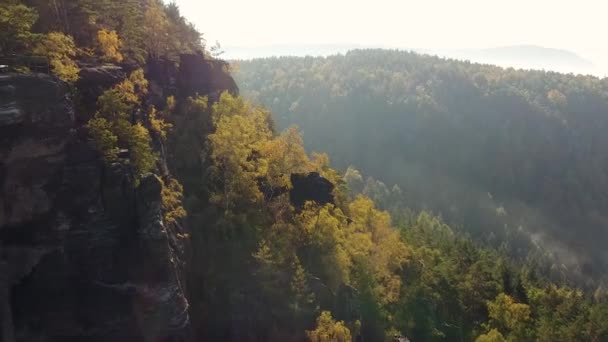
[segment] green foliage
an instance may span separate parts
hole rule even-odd
[[[287,188],[291,188],[291,182],[289,178],[292,173],[304,173],[312,169],[306,153],[303,147],[303,140],[296,127],[290,127],[275,139],[269,140],[261,149],[261,153],[267,160],[267,174],[269,186],[274,189]]]
[[[31,46],[34,36],[30,30],[38,18],[36,10],[19,3],[18,1],[4,1],[0,6],[0,54],[22,53]]]
[[[531,339],[530,332],[531,328],[530,323],[532,322],[531,311],[529,305],[520,303],[515,303],[511,297],[501,292],[493,302],[488,302],[488,308],[490,320],[490,325],[496,328],[506,336],[506,341],[525,341]]]
[[[346,224],[345,216],[341,210],[329,204],[321,207],[308,202],[305,207],[296,217],[296,227],[301,239],[302,249],[301,254],[306,266],[321,277],[330,289],[336,292],[340,285],[352,283],[350,271],[354,263],[345,247],[346,239],[344,228]]]
[[[481,335],[475,339],[475,342],[505,342],[507,341],[504,337],[498,330],[494,329],[493,329],[486,334]]]
[[[398,275],[405,264],[409,255],[409,250],[400,238],[398,232],[392,227],[390,214],[374,209],[374,204],[369,198],[359,197],[349,204],[350,219],[352,220],[347,229],[350,234],[345,242],[349,252],[360,266],[365,269],[364,273],[372,273],[374,281],[372,292],[377,300],[382,304],[395,303],[399,298],[402,282]]]
[[[537,337],[538,341],[553,341],[557,339],[568,340],[588,340],[587,332],[584,329],[588,307],[585,299],[580,291],[564,287],[558,287],[554,284],[545,289],[532,289],[529,292],[530,304],[535,315],[539,317],[536,323]]]
[[[33,53],[38,55],[45,56],[49,58],[53,73],[58,77],[64,81],[73,83],[78,79],[80,70],[79,68],[73,59],[76,54],[76,47],[72,38],[73,37],[57,32],[51,32],[42,37],[40,41],[33,50]]]
[[[166,14],[163,8],[159,6],[150,6],[146,11],[144,15],[144,21],[146,24],[144,34],[145,49],[151,57],[156,58],[167,55],[170,48],[170,41],[175,38],[169,36],[169,26],[170,24]]]
[[[182,204],[183,196],[183,186],[175,178],[171,178],[166,182],[162,182],[163,186],[161,193],[162,206],[164,214],[164,220],[166,223],[173,224],[186,217],[187,213]]]
[[[207,97],[188,98],[180,104],[178,108],[175,98],[169,97],[167,101],[164,118],[173,126],[172,132],[179,132],[179,134],[169,134],[167,146],[169,150],[169,156],[176,156],[169,161],[185,188],[195,189],[205,192],[207,185],[201,176],[201,170],[205,170],[208,166],[203,166],[207,155],[206,135],[212,132],[212,126]]]
[[[219,320],[247,303],[265,320],[256,323],[258,336],[282,336],[291,329],[311,329],[307,322],[316,308],[337,310],[346,320],[342,327],[357,327],[354,331],[370,340],[384,340],[388,331],[401,331],[415,340],[477,340],[514,341],[557,337],[550,330],[558,330],[564,336],[572,336],[573,331],[586,330],[583,336],[603,336],[602,312],[600,304],[590,306],[583,296],[562,309],[558,301],[542,301],[552,290],[529,280],[527,271],[520,271],[500,252],[482,247],[456,233],[440,219],[426,212],[413,216],[400,216],[401,234],[395,230],[389,214],[378,210],[369,198],[354,195],[340,204],[319,205],[309,201],[301,210],[293,208],[285,195],[265,196],[260,187],[260,180],[276,189],[291,187],[287,173],[316,171],[331,176],[335,172],[328,167],[327,157],[317,155],[311,160],[302,149],[302,139],[294,128],[278,136],[269,129],[267,112],[233,96],[223,94],[210,113],[205,100],[188,99],[184,111],[208,116],[215,129],[209,129],[207,154],[210,162],[210,203],[217,209],[213,236],[205,235],[205,245],[218,245],[218,250],[207,256],[208,260],[230,248],[230,266],[223,266],[225,261],[208,261],[207,269],[231,269],[230,273],[212,281],[214,287],[229,289],[212,306]],[[357,291],[352,300],[357,302],[357,314],[345,313],[343,306],[330,307],[324,299],[326,295],[314,282],[322,282],[332,293],[340,293],[350,286]],[[334,323],[325,315],[315,330],[309,331],[309,338],[327,338]],[[370,194],[401,192],[399,188],[392,190],[375,180],[368,180],[363,187]],[[250,296],[234,298],[244,283]],[[360,183],[363,177],[352,168],[349,178]],[[564,315],[577,318],[566,322],[556,315],[567,309]],[[553,320],[559,321],[562,328],[547,326]],[[589,319],[586,312],[595,312],[594,320]],[[179,108],[172,104],[167,108]]]
[[[97,150],[101,153],[104,159],[109,162],[116,161],[119,150],[117,144],[118,138],[112,131],[112,126],[108,120],[102,117],[96,117],[88,121],[87,126],[88,130]]]
[[[336,322],[329,311],[323,311],[317,320],[317,326],[315,330],[307,331],[307,335],[310,342],[348,342],[352,340],[350,332],[343,321]]]
[[[112,88],[107,90],[100,95],[97,102],[99,110],[99,114],[109,120],[120,120],[118,119],[128,120],[130,116],[137,106],[141,104],[141,98],[147,94],[148,81],[145,79],[142,68],[131,73],[128,79],[126,79]]]
[[[291,307],[297,317],[301,311],[310,310],[311,306],[314,302],[314,295],[309,288],[307,280],[307,275],[305,270],[297,258],[296,258],[292,265],[293,273],[290,284],[293,300]]]
[[[331,155],[335,166],[344,171],[351,165],[378,181],[356,185],[368,187],[366,195],[373,198],[381,208],[398,213],[398,209],[431,210],[439,214],[451,225],[462,227],[478,241],[485,241],[497,248],[507,248],[511,256],[523,261],[531,249],[547,255],[557,267],[547,272],[556,280],[565,276],[585,286],[591,277],[598,286],[607,272],[586,272],[591,269],[606,270],[603,241],[608,237],[606,230],[595,228],[605,226],[608,203],[608,179],[605,172],[608,162],[598,146],[608,146],[608,137],[604,129],[608,124],[608,81],[591,76],[559,74],[552,72],[513,70],[392,50],[357,50],[341,55],[322,57],[284,57],[241,61],[236,76],[242,94],[250,100],[268,107],[273,112],[279,130],[297,124],[306,134],[305,145],[308,151],[321,150]],[[536,240],[541,250],[529,238],[529,232],[541,232],[544,238]],[[403,193],[397,198],[389,193],[393,184],[397,184]],[[591,265],[583,265],[577,260],[591,260]],[[558,241],[560,247],[556,247],[550,240]],[[382,187],[379,180],[390,186]]]
[[[159,0],[54,0],[50,1],[42,0],[6,0],[0,6],[0,53],[31,53],[38,33],[47,34],[53,32],[59,32],[74,39],[76,46],[82,51],[96,51],[91,57],[96,57],[102,61],[119,63],[124,60],[144,66],[146,58],[168,58],[174,60],[182,53],[191,53],[204,50],[201,34],[180,14],[179,9],[175,3],[166,4]],[[53,64],[58,69],[67,68],[65,60],[60,59]],[[62,71],[61,76],[68,72]]]
[[[213,106],[213,118],[216,128],[215,132],[209,136],[212,151],[211,157],[214,162],[212,175],[217,178],[223,190],[212,197],[211,201],[230,213],[237,208],[257,203],[262,200],[262,194],[258,188],[257,183],[258,178],[265,175],[267,171],[267,161],[253,156],[259,153],[272,134],[265,123],[268,113],[260,109],[252,107],[240,98],[235,98],[227,93],[223,93],[218,103]]]
[[[209,157],[209,201],[218,211],[217,226],[219,237],[212,239],[214,245],[227,238],[231,246],[236,245],[242,258],[231,269],[244,269],[245,274],[231,275],[222,288],[231,288],[245,277],[255,280],[248,291],[258,293],[260,302],[254,301],[259,314],[267,318],[263,324],[273,326],[290,326],[301,331],[310,327],[307,323],[319,305],[327,305],[327,293],[322,291],[317,282],[335,293],[344,293],[349,288],[361,291],[346,297],[350,300],[365,302],[377,309],[368,311],[362,322],[356,323],[357,317],[349,315],[349,324],[370,338],[384,338],[389,318],[385,312],[398,302],[402,281],[399,275],[407,261],[410,252],[392,223],[388,213],[377,210],[369,199],[362,197],[349,201],[336,190],[336,198],[342,198],[343,202],[321,205],[310,201],[298,210],[292,206],[287,193],[292,187],[290,176],[294,173],[317,172],[336,184],[342,182],[340,175],[329,167],[327,155],[314,154],[310,159],[303,148],[303,140],[296,128],[291,128],[280,134],[272,132],[268,111],[224,92],[212,107],[211,119],[214,129],[209,130],[208,150],[203,152]],[[196,108],[201,114],[207,111],[205,102],[198,104],[196,100],[188,99],[186,113]],[[252,261],[255,266],[252,271],[249,265]],[[318,286],[311,286],[311,279]]]
[[[207,97],[182,99],[168,98],[164,109],[142,108],[148,85],[140,70],[126,80],[103,93],[98,102],[99,111],[88,125],[97,147],[110,160],[116,160],[117,149],[128,149],[134,172],[139,174],[153,170],[156,158],[148,126],[153,137],[166,144],[171,167],[175,169],[176,179],[166,177],[162,192],[164,220],[169,225],[185,221],[192,226],[193,261],[197,266],[191,273],[193,319],[204,326],[207,340],[217,340],[232,333],[236,327],[259,340],[349,341],[358,337],[367,340],[383,340],[400,331],[414,340],[427,341],[457,340],[466,341],[589,340],[602,340],[606,335],[606,305],[599,293],[594,301],[575,289],[564,285],[552,286],[546,280],[532,277],[534,264],[523,266],[509,259],[505,251],[484,247],[451,228],[440,218],[428,212],[405,211],[401,188],[365,177],[352,166],[344,177],[331,168],[328,155],[306,153],[303,139],[296,127],[280,133],[274,131],[269,111],[225,92],[211,105]],[[317,172],[334,184],[335,203],[321,205],[310,201],[301,208],[294,208],[290,202],[291,173]],[[509,216],[512,211],[498,205],[491,208],[494,215]],[[372,199],[395,212],[395,216],[379,209]],[[486,78],[487,84],[477,75],[476,84],[488,86],[493,80]],[[345,90],[336,88],[334,92],[343,94]]]
[[[153,149],[151,145],[151,139],[148,131],[140,122],[130,126],[130,132],[125,136],[126,145],[129,149],[130,155],[130,161],[136,175],[142,175],[153,170],[155,168],[158,157],[157,153]]]
[[[148,120],[150,125],[150,129],[160,137],[164,141],[166,141],[168,131],[174,126],[171,124],[166,122],[159,114],[155,107],[152,107],[148,115]],[[163,114],[165,113],[161,113],[161,115]]]
[[[129,152],[129,159],[134,172],[137,177],[151,171],[155,168],[158,156],[152,147],[152,141],[148,129],[139,122],[131,123],[132,115],[141,101],[141,97],[147,93],[147,81],[143,75],[142,69],[133,72],[128,78],[111,89],[105,91],[98,99],[98,111],[87,125],[92,139],[98,150],[108,162],[116,160],[117,150],[126,148]]]
[[[173,50],[182,53],[193,53],[204,50],[204,47],[201,33],[197,31],[197,30],[193,24],[188,22],[180,13],[179,7],[177,6],[176,2],[171,2],[165,6],[165,12],[170,23],[169,32],[169,37],[179,37],[179,39],[173,39],[171,43],[173,44]]]

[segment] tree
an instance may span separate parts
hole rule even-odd
[[[155,168],[158,157],[157,153],[151,148],[151,139],[148,131],[141,123],[137,123],[131,127],[131,131],[127,138],[127,146],[129,147],[131,163],[134,169],[136,175],[142,175],[153,170]]]
[[[209,146],[208,142],[205,138],[213,129],[213,125],[211,121],[211,115],[207,97],[200,97],[194,98],[190,97],[181,103],[181,108],[176,110],[176,103],[175,98],[171,98],[167,99],[167,107],[164,111],[168,111],[172,114],[166,116],[168,120],[173,126],[173,132],[179,132],[179,134],[169,134],[167,146],[171,155],[175,156],[172,160],[172,165],[175,170],[177,176],[181,176],[182,181],[187,179],[197,185],[183,182],[185,187],[200,189],[207,189],[206,182],[202,181],[207,177],[200,177],[201,168],[207,175],[208,165],[202,166],[203,162],[209,162]]]
[[[362,175],[359,171],[352,166],[349,166],[344,176],[344,179],[349,188],[354,194],[358,194],[362,192],[364,184]]]
[[[317,319],[317,326],[315,330],[307,331],[307,336],[311,342],[350,342],[352,339],[350,331],[343,321],[336,322],[329,311],[323,311]]]
[[[290,127],[278,137],[270,140],[262,147],[261,154],[267,161],[268,165],[267,176],[269,185],[273,189],[291,189],[290,175],[294,173],[304,173],[311,170],[311,166],[303,146],[302,138],[296,127]]]
[[[117,149],[121,148],[129,150],[130,161],[137,178],[155,168],[158,156],[151,146],[152,141],[148,129],[139,122],[131,124],[131,117],[137,106],[141,104],[141,97],[147,93],[147,87],[148,83],[141,69],[131,73],[127,79],[106,91],[99,97],[97,102],[98,110],[94,117],[88,124],[92,139],[95,145],[108,162],[115,159]]]
[[[160,117],[159,113],[154,106],[152,106],[148,115],[148,122],[149,120],[151,130],[155,133],[164,141],[166,141],[168,131],[174,126],[171,124],[166,122],[163,117]],[[163,111],[160,115],[164,114],[166,115]]]
[[[95,117],[87,123],[87,127],[92,140],[96,148],[102,155],[105,160],[110,162],[116,160],[119,150],[117,146],[118,138],[112,131],[112,126],[104,117]]]
[[[38,15],[35,9],[26,6],[15,1],[4,1],[0,6],[0,54],[6,55],[14,53],[23,53],[32,45],[35,34],[31,33],[31,28],[38,18]]]
[[[507,341],[504,337],[498,330],[494,329],[492,329],[486,334],[480,335],[480,336],[476,338],[475,342],[505,342]]]
[[[146,11],[144,17],[145,27],[144,25],[145,33],[144,41],[146,50],[150,57],[155,58],[166,56],[169,52],[171,38],[169,35],[169,26],[170,24],[166,14],[159,4],[153,2]]]
[[[565,287],[559,287],[554,284],[550,284],[547,288],[533,288],[529,290],[530,306],[532,309],[532,314],[537,317],[535,324],[537,341],[574,340],[589,340],[589,330],[585,329],[586,315],[589,308],[581,291]]]
[[[488,309],[490,320],[490,326],[503,333],[507,341],[524,341],[532,339],[531,325],[532,321],[530,308],[527,304],[515,303],[511,297],[501,292],[493,302],[488,302]]]
[[[211,197],[211,201],[229,212],[244,206],[259,202],[263,197],[257,183],[258,178],[263,177],[267,174],[268,163],[260,153],[270,137],[271,133],[266,122],[268,113],[260,108],[253,107],[240,98],[235,98],[226,92],[221,95],[220,99],[213,107],[213,119],[216,129],[209,137],[211,145],[211,157],[214,162],[213,173],[218,180],[221,188]]]
[[[109,31],[105,29],[97,31],[97,42],[99,53],[101,56],[102,61],[119,63],[123,61],[124,58],[120,51],[122,47],[122,43],[116,31]]]
[[[398,299],[401,288],[401,280],[398,273],[405,263],[409,255],[408,249],[401,239],[397,231],[392,227],[390,214],[375,209],[374,204],[370,199],[359,195],[349,206],[350,218],[352,222],[348,226],[351,238],[346,240],[347,251],[359,262],[363,264],[374,276],[375,280],[373,291],[381,304],[395,303]]]
[[[163,187],[161,193],[162,205],[164,216],[164,220],[166,223],[173,224],[187,216],[187,213],[182,204],[183,198],[183,186],[179,182],[179,181],[173,178],[169,178],[166,182],[162,181]]]
[[[173,45],[175,50],[184,53],[193,53],[204,50],[204,48],[202,36],[191,23],[187,22],[185,18],[180,13],[179,8],[175,2],[172,2],[165,6],[165,12],[171,24],[169,29],[170,33],[170,37],[174,37],[171,42]]]
[[[551,89],[547,94],[547,98],[549,101],[557,106],[562,106],[562,107],[567,105],[567,98],[563,93],[556,89]]]
[[[58,32],[51,32],[42,37],[41,41],[36,46],[33,51],[36,54],[48,57],[54,74],[63,81],[73,83],[78,79],[80,70],[79,68],[73,59],[76,55],[76,47],[72,37]]]
[[[307,275],[305,270],[300,263],[297,257],[296,257],[292,264],[293,273],[290,284],[293,300],[291,304],[290,304],[294,314],[297,318],[308,313],[310,311],[312,311],[312,305],[314,302],[314,294],[311,292],[306,279]]]
[[[589,321],[587,324],[587,329],[589,332],[589,336],[592,342],[606,341],[608,338],[608,302],[602,301],[596,303],[590,308],[589,313]]]
[[[307,202],[302,210],[296,215],[295,219],[300,249],[300,257],[305,267],[312,272],[319,275],[329,288],[336,291],[341,284],[351,284],[350,272],[352,265],[352,260],[345,246],[345,235],[346,217],[340,209],[330,204],[320,206],[312,202]]]

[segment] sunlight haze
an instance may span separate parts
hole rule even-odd
[[[490,1],[478,0],[450,1],[441,0],[411,1],[380,0],[376,1],[331,1],[313,0],[305,2],[271,0],[202,2],[197,0],[176,0],[182,11],[202,32],[210,45],[218,41],[225,47],[262,46],[281,44],[353,44],[385,47],[427,49],[475,49],[524,44],[530,44],[573,51],[590,60],[597,66],[604,66],[608,53],[605,43],[605,16],[607,4],[601,0],[561,1],[537,0]]]

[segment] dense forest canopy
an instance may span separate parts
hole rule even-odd
[[[584,292],[543,269],[543,256],[513,259],[508,248],[491,248],[464,235],[424,208],[438,208],[447,203],[454,205],[454,215],[444,215],[459,226],[478,228],[489,220],[471,206],[479,193],[505,206],[489,208],[508,225],[524,224],[511,217],[514,203],[546,213],[557,211],[576,222],[603,218],[589,215],[589,207],[600,213],[606,204],[601,190],[604,159],[596,158],[604,141],[601,110],[605,105],[604,81],[551,74],[530,74],[391,52],[370,51],[323,59],[273,59],[243,63],[239,78],[247,92],[275,109],[274,113],[239,96],[237,89],[191,95],[179,93],[157,100],[163,84],[153,86],[150,63],[159,60],[177,64],[184,52],[203,65],[212,59],[199,34],[180,14],[177,6],[153,0],[100,1],[12,0],[0,4],[0,55],[47,56],[54,74],[52,81],[69,83],[78,116],[87,118],[80,129],[105,167],[123,166],[129,169],[135,185],[155,174],[160,185],[163,227],[179,231],[178,238],[189,243],[185,280],[190,323],[198,340],[223,341],[381,341],[404,335],[415,341],[600,341],[608,339],[608,299],[602,286]],[[83,100],[84,89],[77,83],[81,69],[91,65],[117,68],[126,75],[100,92],[92,108]],[[298,120],[310,147],[331,152],[337,166],[357,165],[370,174],[401,185],[390,188],[373,178],[364,182],[360,171],[350,167],[344,175],[332,168],[327,154],[306,152],[302,132],[286,123]],[[36,73],[16,60],[8,76]],[[553,185],[565,171],[569,177],[564,189]],[[465,196],[456,201],[452,196],[455,192]],[[406,180],[420,181],[418,189]],[[567,211],[574,202],[579,211]],[[576,144],[563,137],[576,136]],[[444,178],[420,178],[438,174]],[[568,161],[572,168],[559,168]],[[579,157],[590,164],[576,163]]]
[[[36,55],[48,57],[54,72],[64,79],[74,81],[79,70],[74,61],[77,58],[80,62],[99,60],[107,62],[123,62],[135,66],[144,64],[147,58],[170,58],[176,60],[179,53],[193,53],[204,49],[202,36],[180,13],[176,3],[165,4],[159,0],[127,0],[123,1],[101,0],[5,0],[0,6],[0,56],[20,55]]]
[[[268,107],[275,113],[278,128],[296,124],[302,129],[308,149],[328,151],[337,167],[343,170],[352,165],[364,173],[389,184],[397,184],[404,195],[404,207],[434,210],[452,224],[499,245],[513,236],[529,235],[532,245],[537,243],[554,255],[581,281],[599,281],[607,267],[603,243],[608,230],[608,161],[605,149],[608,143],[605,130],[608,125],[608,79],[550,72],[507,69],[392,50],[358,50],[326,58],[298,57],[270,58],[239,62],[238,82],[245,96]],[[517,253],[527,253],[528,247],[512,243],[509,247]]]

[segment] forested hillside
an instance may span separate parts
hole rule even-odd
[[[560,209],[576,220],[588,219],[588,208],[602,209],[603,202],[568,213],[565,201],[601,200],[600,182],[582,185],[589,194],[555,192],[549,202],[535,208],[553,180],[537,173],[557,158],[560,139],[544,140],[561,127],[601,130],[598,121],[587,126],[564,110],[580,101],[590,107],[581,115],[602,117],[594,111],[604,104],[601,81],[583,78],[573,86],[561,75],[543,98],[524,101],[516,72],[509,78],[496,68],[460,65],[460,72],[435,59],[425,68],[412,67],[386,88],[379,86],[397,75],[381,68],[365,69],[366,62],[385,52],[359,52],[348,55],[363,64],[358,67],[337,63],[345,58],[261,60],[270,85],[242,82],[243,87],[259,86],[259,98],[271,89],[275,113],[242,98],[229,72],[231,67],[207,50],[198,32],[181,16],[177,6],[154,0],[104,1],[11,1],[0,3],[0,55],[10,63],[0,79],[0,317],[0,336],[6,342],[23,341],[390,341],[401,335],[416,341],[602,341],[608,339],[608,299],[602,286],[585,292],[544,269],[544,255],[512,259],[509,247],[492,248],[466,236],[427,210],[448,203],[454,207],[453,222],[481,230],[487,221],[471,204],[480,194],[492,213],[510,225],[517,223],[515,208],[529,209],[538,215]],[[497,123],[505,125],[501,137],[520,149],[502,149],[503,155],[526,164],[522,169],[488,163],[488,172],[502,171],[494,177],[472,163],[500,146],[488,128]],[[294,127],[283,129],[290,118],[301,118],[304,136],[317,150],[335,153],[337,166],[355,165],[378,177],[404,185],[387,190],[383,183],[370,179],[364,185],[361,174],[352,167],[344,175],[332,168],[328,154],[306,152],[302,134]],[[575,156],[594,157],[603,136],[581,136],[579,145],[570,146]],[[503,118],[501,104],[510,110],[534,108],[530,125]],[[580,171],[591,178],[602,171],[601,159],[587,167],[570,169],[575,183]],[[534,161],[521,156],[531,143],[541,156],[540,146],[556,152]],[[391,52],[393,65],[421,57]],[[294,100],[278,98],[280,91],[292,89]],[[472,81],[465,77],[467,68],[479,68]],[[485,122],[471,119],[488,109]],[[259,79],[243,65],[241,73]],[[524,186],[541,182],[533,193]],[[400,122],[404,112],[411,116],[411,122]],[[555,168],[551,178],[567,171]],[[510,171],[512,183],[500,177]],[[475,166],[478,173],[470,174],[466,168]],[[455,200],[455,192],[469,196]],[[285,69],[272,69],[285,62]]]
[[[0,52],[4,55],[34,52],[36,54],[55,57],[62,53],[68,56],[98,58],[110,62],[114,61],[143,64],[148,57],[177,57],[180,53],[194,52],[202,48],[200,33],[180,15],[178,7],[174,4],[164,5],[162,1],[152,0],[127,0],[123,1],[105,0],[79,0],[75,1],[57,0],[5,0],[0,15],[0,23],[2,30],[0,34]],[[51,42],[55,51],[49,51],[48,46]],[[120,38],[115,35],[120,32]]]
[[[239,62],[238,83],[245,96],[270,108],[276,115],[277,126],[282,128],[296,123],[302,129],[308,150],[325,150],[342,171],[351,166],[391,186],[397,183],[402,193],[403,207],[434,210],[450,223],[499,246],[503,243],[516,254],[525,255],[535,243],[560,260],[552,272],[574,275],[577,281],[599,283],[607,267],[603,243],[608,233],[608,159],[606,155],[608,118],[608,81],[589,76],[577,76],[547,72],[506,69],[397,51],[381,50],[360,50],[325,58],[273,58]],[[519,240],[527,235],[530,246]]]

